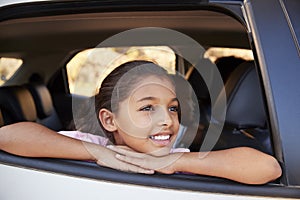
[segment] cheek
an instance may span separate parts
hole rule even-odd
[[[125,145],[131,148],[136,151],[146,153],[147,151],[147,146],[148,138],[140,138],[134,137],[126,134],[121,136],[124,144]]]
[[[179,129],[179,127],[180,125],[178,116],[175,116],[173,119],[173,123],[174,131],[177,135],[177,133]]]
[[[138,113],[134,116],[132,116],[136,119],[133,120],[135,125],[136,125],[137,128],[142,128],[146,129],[152,126],[153,120],[153,116],[151,116],[151,114],[147,112],[140,112]]]
[[[151,117],[147,116],[127,116],[129,117],[118,119],[116,121],[118,125],[118,132],[122,133],[122,135],[124,138],[128,137],[129,139],[134,138],[140,139],[147,138],[148,138],[149,134],[149,131],[150,133],[152,128],[151,121]]]
[[[153,115],[150,114],[152,113],[146,112],[132,112],[128,114],[128,118],[127,120],[129,124],[137,129],[147,129],[152,127],[153,123],[153,119],[154,119]]]
[[[116,121],[119,127],[125,132],[131,133],[137,131],[147,130],[147,129],[151,128],[152,124],[152,117],[149,113],[145,112],[136,112],[136,108],[131,104],[127,101],[128,102],[121,103],[120,106],[121,109],[119,111],[116,115]]]

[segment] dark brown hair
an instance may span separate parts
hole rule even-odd
[[[129,97],[132,90],[145,76],[149,76],[154,75],[162,78],[166,78],[173,82],[171,77],[168,74],[166,70],[159,66],[151,62],[147,61],[132,61],[123,64],[113,70],[103,81],[99,90],[98,94],[90,98],[84,106],[88,111],[83,112],[85,116],[83,117],[75,124],[77,129],[81,131],[95,134],[99,134],[104,133],[110,140],[113,144],[115,142],[112,133],[105,130],[102,125],[98,117],[99,111],[103,108],[107,109],[113,112],[117,112],[118,110],[119,103]]]

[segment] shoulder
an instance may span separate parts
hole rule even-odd
[[[186,152],[190,152],[190,150],[186,148],[172,148],[170,151],[170,153],[175,153]]]
[[[96,135],[89,133],[82,132],[78,131],[59,131],[58,133],[63,135],[77,139],[84,141],[93,143],[98,144],[104,146],[106,146],[108,142],[108,138],[102,136]]]

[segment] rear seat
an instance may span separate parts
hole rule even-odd
[[[41,124],[44,125],[53,130],[61,130],[62,128],[62,124],[53,105],[52,98],[50,93],[48,89],[44,84],[38,83],[30,83],[25,85],[28,89],[30,92],[33,98],[36,108],[37,113],[37,117],[36,121]]]
[[[62,130],[62,125],[58,117],[53,105],[51,96],[46,86],[42,84],[35,83],[31,83],[20,86],[8,86],[0,87],[0,108],[2,115],[3,120],[2,124],[0,123],[1,126],[23,121],[30,121],[39,123],[44,125],[51,129],[56,130]]]
[[[36,121],[37,117],[37,115],[34,101],[31,94],[27,88],[23,86],[3,86],[5,87],[0,87],[0,108],[2,115],[3,120],[3,124],[1,125],[6,125],[18,122],[25,121]]]
[[[270,132],[267,125],[267,117],[258,75],[256,69],[254,61],[247,61],[236,67],[236,68],[230,75],[225,85],[225,90],[220,95],[220,97],[224,97],[225,94],[227,99],[226,117],[221,135],[216,132],[216,136],[212,135],[206,138],[208,143],[215,143],[214,139],[218,136],[218,140],[213,149],[214,150],[219,150],[243,146],[251,147],[259,150],[271,155],[273,155],[272,145],[270,137]],[[205,147],[202,143],[203,139],[196,139],[189,148],[198,151],[200,147],[205,151],[209,151],[212,149],[204,149]],[[218,125],[223,119],[219,118],[219,116],[212,116],[211,125]],[[219,105],[223,105],[223,98],[218,98],[215,107],[216,109]],[[204,131],[202,137],[206,137],[206,131]]]
[[[241,64],[233,71],[225,85],[225,87],[227,98],[227,110],[225,123],[223,132],[219,141],[215,148],[220,149],[242,146],[249,146],[269,154],[273,154],[272,146],[270,138],[270,133],[267,124],[267,117],[263,98],[259,80],[256,70],[254,62],[248,61]]]

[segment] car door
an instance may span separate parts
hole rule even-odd
[[[281,161],[284,172],[282,180],[282,184],[286,187],[296,187],[300,185],[300,173],[299,169],[300,163],[300,157],[295,153],[300,151],[298,142],[300,138],[298,131],[300,127],[299,122],[300,117],[299,113],[300,107],[299,101],[300,96],[299,81],[300,70],[299,32],[299,19],[300,2],[295,0],[269,1],[264,0],[260,1],[245,1],[245,7],[253,40],[253,45],[256,50],[259,63],[261,70],[261,76],[265,89],[265,95],[268,103],[268,107],[270,118],[270,122],[275,142],[274,147],[277,157]],[[266,12],[267,9],[271,9],[273,12]]]
[[[265,198],[269,199],[281,197],[282,199],[295,198],[300,198],[299,182],[300,177],[298,168],[300,160],[296,155],[299,150],[298,143],[300,135],[295,131],[300,130],[298,121],[300,104],[300,92],[297,87],[299,70],[299,53],[291,27],[284,9],[287,1],[271,1],[261,0],[252,1],[248,0],[244,5],[242,1],[213,1],[203,4],[196,1],[188,1],[184,3],[177,1],[168,1],[158,2],[146,1],[146,6],[137,5],[135,1],[111,1],[104,4],[96,1],[66,1],[62,2],[16,5],[2,9],[2,19],[29,17],[49,14],[73,14],[77,12],[84,12],[79,5],[85,5],[86,11],[97,9],[106,13],[106,9],[113,13],[119,11],[123,8],[137,10],[141,12],[145,10],[156,11],[167,11],[171,8],[177,11],[205,10],[211,9],[239,20],[247,26],[248,34],[256,60],[260,66],[258,70],[261,76],[261,80],[267,102],[269,119],[272,132],[272,138],[276,158],[282,163],[284,174],[278,181],[262,185],[246,185],[215,177],[197,176],[182,174],[166,175],[162,174],[148,175],[127,173],[99,166],[90,162],[57,159],[37,158],[26,158],[13,155],[0,151],[0,198],[5,199],[72,199],[117,199],[121,198],[144,199],[214,199],[258,199]],[[63,84],[68,84],[63,73],[60,78],[62,82],[61,86],[54,85],[58,91]],[[13,51],[13,43],[8,44],[2,41],[9,50]],[[273,12],[266,12],[269,8]]]

